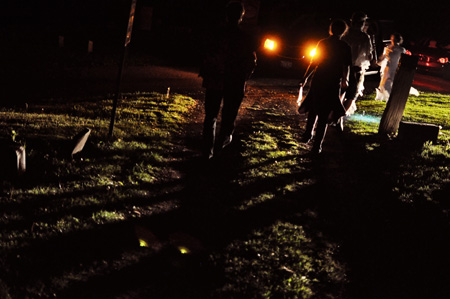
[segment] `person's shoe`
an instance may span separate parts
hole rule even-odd
[[[311,150],[311,153],[315,156],[316,156],[322,153],[322,148],[323,147],[319,146],[314,145]]]
[[[211,160],[214,156],[214,149],[212,148],[213,149],[208,149],[203,151],[202,156],[203,159],[206,160]]]

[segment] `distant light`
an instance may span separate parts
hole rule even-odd
[[[139,239],[139,246],[142,247],[149,247],[148,243],[145,241],[141,239]]]
[[[412,56],[412,52],[408,50],[406,50],[405,54],[411,56]]]
[[[439,58],[438,61],[442,64],[448,63],[448,61],[449,61],[447,57],[443,58]]]
[[[264,48],[269,50],[271,51],[275,50],[276,46],[276,42],[275,41],[268,38],[265,40],[264,47]]]
[[[313,57],[317,54],[317,49],[315,48],[310,51],[310,56]]]
[[[179,250],[181,254],[189,254],[190,252],[191,251],[187,248],[183,246],[179,246],[178,249]]]

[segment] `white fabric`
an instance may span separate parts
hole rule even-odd
[[[361,28],[351,27],[347,32],[342,38],[342,39],[350,45],[352,53],[352,62],[353,66],[357,66],[363,69],[368,62],[369,66],[372,59],[372,52],[373,48],[371,40],[368,34],[362,31],[361,32]]]
[[[406,52],[406,49],[398,45],[391,45],[385,48],[382,56],[383,58],[379,63],[381,67],[380,71],[381,75],[381,78],[379,86],[377,89],[377,93],[376,100],[388,100],[392,87],[393,82],[398,66],[401,55]]]

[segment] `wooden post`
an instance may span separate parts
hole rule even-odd
[[[128,46],[131,40],[131,36],[134,20],[136,4],[136,0],[131,0],[131,6],[126,34],[124,47],[122,53],[122,58],[120,63],[118,76],[117,83],[117,89],[113,103],[113,107],[112,112],[110,124],[108,136],[111,139],[113,136],[113,132],[116,113],[118,102],[121,92],[121,88],[122,76],[125,63],[126,54]]]
[[[412,84],[419,57],[402,54],[400,61],[399,68],[394,78],[392,90],[381,120],[378,133],[381,134],[394,134],[398,129],[406,104]]]
[[[88,46],[87,51],[88,53],[92,53],[93,51],[93,41],[89,40],[88,42]]]

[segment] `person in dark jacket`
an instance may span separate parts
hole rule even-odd
[[[242,101],[244,97],[246,81],[249,79],[256,65],[256,52],[257,45],[252,36],[243,31],[239,26],[245,13],[242,3],[238,1],[230,1],[226,7],[226,21],[225,25],[213,33],[213,35],[209,38],[199,76],[203,78],[203,87],[206,88],[205,93],[205,116],[203,130],[203,138],[204,142],[203,151],[205,158],[209,159],[213,158],[215,151],[220,150],[231,143],[235,126],[235,121]],[[216,129],[219,112],[223,101],[221,124],[219,137],[216,141]]]
[[[302,108],[309,112],[305,132],[302,138],[304,142],[313,141],[312,153],[319,154],[322,150],[322,145],[329,122],[337,121],[341,116],[345,115],[345,109],[342,103],[342,96],[343,92],[348,86],[349,73],[352,62],[351,50],[348,44],[340,39],[348,28],[346,22],[342,20],[335,20],[330,24],[329,31],[330,37],[320,40],[317,46],[317,53],[311,65],[316,68],[309,92],[302,104]],[[314,127],[315,129],[315,134],[313,137]]]

